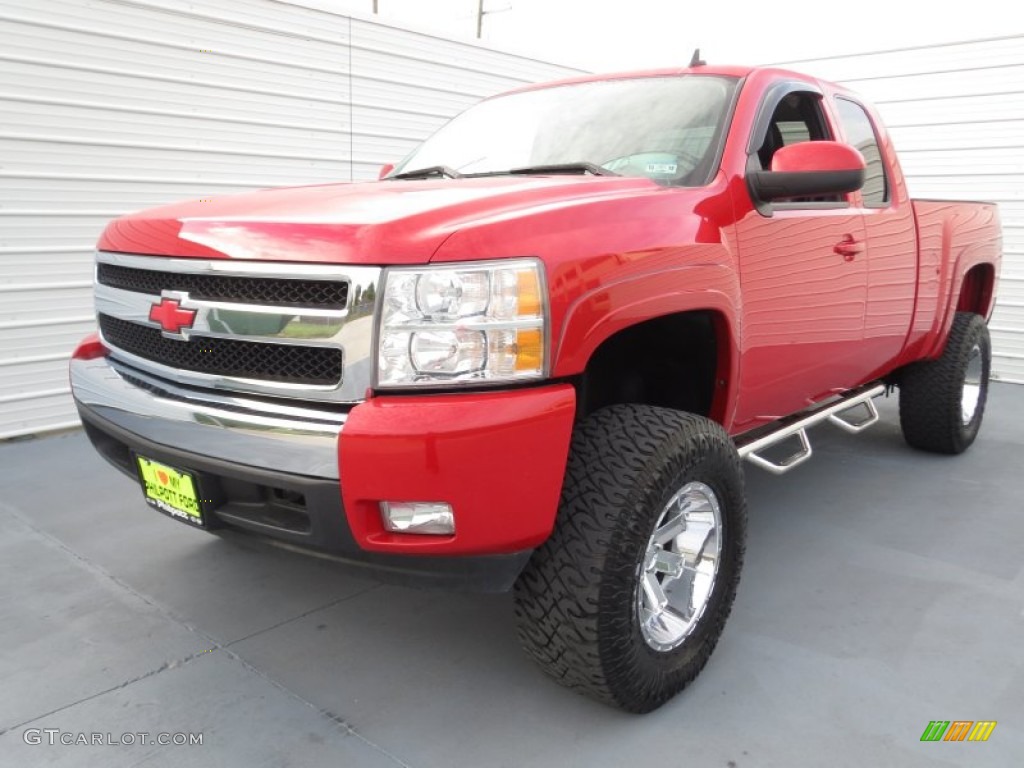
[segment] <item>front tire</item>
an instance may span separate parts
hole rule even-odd
[[[966,450],[975,440],[981,425],[987,399],[991,361],[991,344],[985,319],[975,313],[957,312],[943,354],[938,360],[915,363],[903,371],[899,379],[900,396],[899,403],[901,428],[906,442],[915,448],[936,453],[959,454]]]
[[[515,585],[515,600],[520,639],[527,653],[557,682],[612,706],[640,714],[659,707],[691,682],[704,667],[720,636],[734,600],[743,559],[746,519],[742,469],[733,443],[719,425],[696,415],[650,406],[622,405],[599,410],[575,429],[555,532],[537,551]]]

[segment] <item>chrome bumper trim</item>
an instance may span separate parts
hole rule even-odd
[[[78,406],[96,416],[143,438],[165,446],[193,451],[202,455],[248,466],[328,479],[339,479],[337,440],[348,414],[328,410],[272,404],[240,396],[197,393],[104,358],[71,361],[71,387]]]

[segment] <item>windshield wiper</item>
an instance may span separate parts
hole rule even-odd
[[[424,179],[434,177],[460,178],[464,175],[446,165],[437,165],[424,168],[408,171],[393,175],[387,178],[396,179]]]
[[[618,176],[618,174],[593,163],[585,162],[576,162],[529,166],[510,169],[505,173],[516,175],[547,174],[566,174],[589,173],[596,176]]]
[[[457,178],[487,176],[508,175],[578,174],[589,173],[598,176],[618,176],[619,174],[590,162],[571,162],[567,163],[533,165],[506,170],[464,174],[448,166],[438,165],[404,172],[387,177],[389,179],[398,179]]]

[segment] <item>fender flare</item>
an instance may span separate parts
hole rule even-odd
[[[981,249],[968,245],[963,247],[953,261],[950,277],[948,281],[949,289],[946,295],[942,312],[936,317],[937,321],[932,331],[932,341],[922,355],[926,358],[935,358],[942,354],[950,331],[966,276],[974,268],[984,265],[992,266],[996,273],[996,280],[998,280],[998,269]],[[996,285],[993,285],[986,310],[986,319],[990,316],[995,304]]]
[[[582,373],[596,350],[616,333],[648,320],[689,311],[710,311],[715,315],[719,344],[726,344],[727,354],[718,356],[718,378],[725,381],[725,392],[716,396],[715,413],[727,427],[735,407],[742,341],[741,308],[738,276],[733,268],[720,264],[697,264],[631,276],[599,286],[578,297],[569,305],[559,329],[552,359],[552,376],[572,376]]]

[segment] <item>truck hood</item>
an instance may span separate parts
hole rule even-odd
[[[275,189],[207,200],[197,200],[145,210],[116,219],[108,225],[99,242],[100,250],[165,256],[357,264],[425,264],[450,235],[466,226],[506,220],[607,198],[659,193],[665,189],[644,178],[573,176],[499,176],[475,178],[346,183]]]

